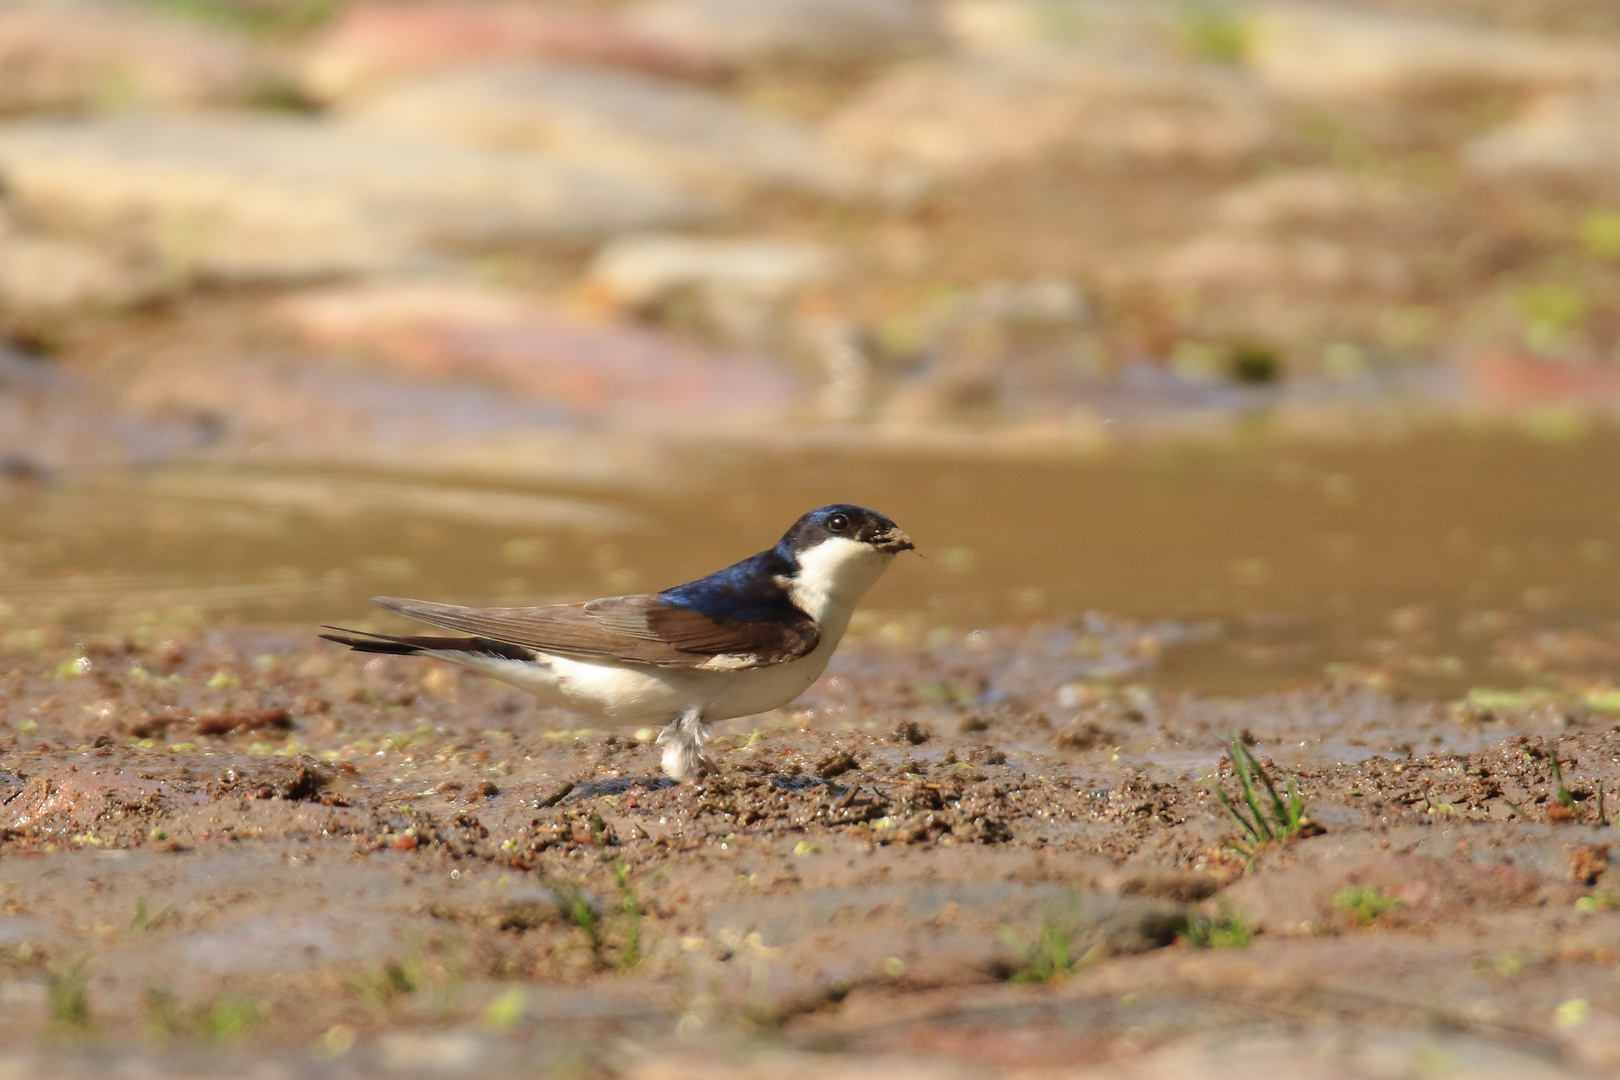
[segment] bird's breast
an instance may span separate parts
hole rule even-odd
[[[825,633],[813,652],[799,659],[777,664],[724,673],[708,673],[712,695],[703,711],[708,720],[718,720],[764,712],[786,705],[803,693],[824,671],[844,629],[840,625]]]

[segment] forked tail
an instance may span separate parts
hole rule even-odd
[[[329,626],[325,628],[339,632],[319,634],[321,638],[347,646],[357,652],[406,656],[427,653],[464,653],[518,660],[532,660],[535,656],[534,650],[480,637],[395,636]]]

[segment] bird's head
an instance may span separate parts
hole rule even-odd
[[[910,537],[884,514],[851,504],[832,504],[807,512],[784,534],[776,550],[796,567],[789,577],[797,605],[817,618],[829,605],[850,609],[877,580],[897,553],[915,549]]]
[[[911,539],[888,516],[853,504],[832,504],[817,508],[803,515],[783,537],[781,543],[795,556],[828,542],[836,542],[838,546],[855,545],[867,547],[876,552],[892,555],[902,551],[915,549]]]

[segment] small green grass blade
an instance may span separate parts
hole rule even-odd
[[[1232,741],[1232,758],[1235,771],[1238,777],[1243,798],[1253,816],[1258,829],[1257,838],[1272,840],[1277,838],[1266,819],[1255,788],[1251,767],[1253,760],[1242,745],[1241,741],[1235,738]]]
[[[1230,797],[1212,781],[1210,787],[1211,793],[1228,816],[1252,839],[1257,842],[1261,839],[1260,833],[1249,821],[1242,816]]]
[[[1288,799],[1287,832],[1291,834],[1298,832],[1304,821],[1304,802],[1298,791],[1297,785],[1293,777],[1288,777],[1286,784]]]
[[[1288,820],[1288,812],[1283,800],[1279,795],[1271,779],[1259,762],[1253,758],[1245,747],[1245,755],[1249,756],[1254,770],[1263,785],[1270,800],[1275,819],[1278,823],[1286,828]]]

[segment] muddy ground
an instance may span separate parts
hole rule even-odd
[[[0,890],[0,1066],[22,1075],[205,1075],[252,1066],[255,1075],[693,1075],[1170,1076],[1247,1074],[1255,1061],[1314,1076],[1595,1076],[1620,1061],[1620,873],[1610,868],[1610,823],[1620,814],[1620,734],[1601,689],[1447,703],[1396,697],[1364,678],[1233,700],[1069,676],[1075,661],[1137,631],[1052,626],[947,635],[911,648],[857,640],[796,708],[719,725],[720,777],[678,787],[658,778],[650,731],[592,731],[501,686],[424,661],[356,657],[299,632],[241,630],[177,637],[147,649],[110,639],[70,653],[11,657],[0,680]],[[1308,826],[1254,851],[1209,793],[1209,773],[1236,797],[1226,735],[1236,733],[1277,780],[1296,778]]]

